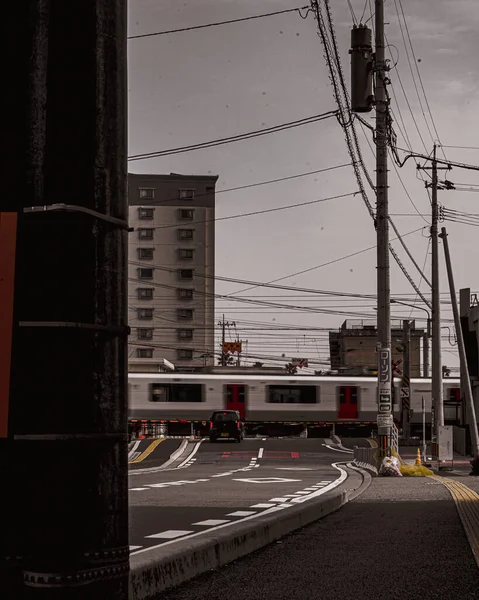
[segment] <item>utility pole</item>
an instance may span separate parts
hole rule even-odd
[[[457,341],[460,359],[461,377],[464,386],[465,398],[467,406],[467,413],[469,417],[469,423],[473,456],[479,456],[479,439],[476,416],[470,379],[466,355],[464,340],[457,303],[456,293],[452,268],[447,237],[446,228],[442,227],[440,236],[443,241],[446,265],[449,283],[450,293],[455,325]]]
[[[222,338],[221,353],[222,351],[221,358],[221,364],[222,366],[226,366],[226,355],[224,351],[225,337],[225,326],[226,328],[225,321],[225,317],[223,313],[221,327],[222,325]]]
[[[2,211],[13,214],[17,223],[16,253],[7,255],[15,269],[8,423],[0,426],[0,465],[2,485],[3,519],[0,537],[0,588],[4,599],[93,600],[127,600],[129,577],[127,425],[127,241],[128,219],[127,194],[127,9],[126,0],[92,0],[83,3],[31,1],[27,11],[23,2],[12,3],[8,34],[2,39],[9,85],[3,90],[4,111],[12,127],[4,130],[2,165],[5,173]],[[2,216],[0,247],[5,252]],[[4,305],[4,284],[0,281],[2,309]],[[7,357],[1,355],[3,374]]]
[[[405,439],[409,439],[410,435],[410,321],[405,319],[403,322],[403,372],[401,392],[402,406],[402,414],[403,436]]]
[[[378,304],[377,308],[378,336],[378,429],[380,452],[390,454],[391,436],[391,430],[393,425],[392,398],[390,299],[389,231],[388,210],[388,141],[387,126],[388,104],[386,89],[387,79],[386,75],[387,69],[385,58],[384,33],[384,0],[375,0],[375,68],[376,140],[376,192],[377,196],[376,215],[377,239],[377,284]]]
[[[441,341],[440,283],[439,271],[438,232],[439,210],[437,193],[439,188],[438,179],[437,148],[434,144],[433,155],[431,161],[431,167],[422,167],[418,165],[418,169],[427,170],[431,170],[432,180],[430,184],[426,182],[426,187],[431,187],[431,197],[432,219],[431,228],[432,266],[432,360],[432,404],[434,408],[435,422],[435,426],[433,432],[433,448],[437,448],[437,443],[438,427],[444,426],[443,380]],[[441,167],[441,169],[448,170],[450,167]]]

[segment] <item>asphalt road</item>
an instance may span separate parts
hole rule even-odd
[[[344,470],[334,467],[331,463],[348,461],[353,455],[326,447],[322,439],[245,439],[242,444],[223,442],[210,444],[208,440],[191,445],[193,456],[180,468],[151,473],[138,471],[130,476],[130,539],[131,551],[144,553],[146,548],[150,548],[203,531],[210,531],[216,527],[246,519],[281,503],[296,503],[327,493],[340,478],[344,479]]]
[[[179,447],[181,440],[177,439],[165,439],[161,440],[142,440],[133,455],[133,459],[129,463],[129,470],[138,470],[160,466],[166,462],[174,451]],[[153,449],[150,453],[150,451],[153,446]]]
[[[204,575],[169,592],[161,593],[161,600],[196,600],[200,598],[238,600],[263,600],[270,597],[279,600],[310,600],[314,598],[340,598],[344,600],[449,600],[454,597],[463,600],[479,599],[479,572],[449,492],[442,485],[425,478],[375,478],[366,492],[337,512],[259,551],[222,568]]]

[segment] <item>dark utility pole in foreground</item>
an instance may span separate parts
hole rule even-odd
[[[93,0],[78,3],[62,0],[13,2],[2,54],[8,63],[3,96],[5,121],[2,164],[4,170],[1,212],[18,216],[15,269],[11,381],[7,428],[0,442],[0,465],[2,480],[3,520],[0,541],[0,591],[4,599],[126,600],[128,596],[127,375],[127,267],[126,0]]]

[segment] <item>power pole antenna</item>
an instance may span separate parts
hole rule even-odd
[[[388,135],[387,131],[388,103],[386,88],[387,83],[384,38],[384,0],[375,0],[375,93],[376,115],[376,193],[377,197],[376,210],[377,238],[377,285],[378,303],[377,310],[378,348],[378,429],[380,453],[389,455],[391,451],[391,433],[393,425],[392,398],[390,299],[389,229],[388,210]]]

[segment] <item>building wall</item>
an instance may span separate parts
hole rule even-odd
[[[180,368],[214,364],[214,359],[203,356],[214,352],[215,235],[215,176],[150,175],[129,174],[129,210],[130,226],[134,229],[129,234],[129,323],[131,330],[129,353],[129,370],[151,370],[165,358]],[[182,337],[187,331],[192,338]]]
[[[373,370],[377,369],[377,355],[376,351],[377,339],[377,330],[363,329],[351,329],[343,328],[338,332],[330,332],[331,369],[344,371],[344,373],[359,374],[364,367]],[[423,330],[412,330],[410,341],[410,355],[411,377],[421,377],[421,338],[423,334]],[[391,335],[392,341],[392,361],[395,362],[403,359],[402,349],[402,330],[393,330]],[[401,363],[398,368],[403,371]]]

